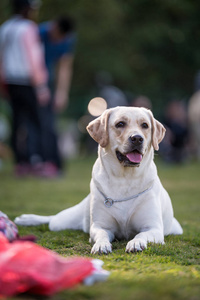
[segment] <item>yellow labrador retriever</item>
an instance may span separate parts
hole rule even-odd
[[[90,186],[90,194],[81,202],[77,205],[67,209],[53,216],[23,215],[15,219],[15,223],[19,225],[36,225],[48,223],[51,231],[58,231],[67,229],[82,230],[90,234],[90,240],[93,245],[91,253],[107,253],[112,252],[112,247],[111,243],[115,238],[129,240],[126,247],[126,252],[130,252],[141,251],[146,248],[148,242],[159,243],[164,244],[164,235],[175,234],[182,234],[182,229],[180,225],[173,215],[173,210],[170,198],[168,194],[162,185],[157,174],[157,170],[153,160],[154,156],[154,149],[158,151],[159,145],[163,138],[166,131],[163,125],[154,118],[150,110],[144,108],[128,107],[117,107],[111,109],[105,110],[103,114],[88,125],[87,129],[92,138],[99,143],[98,156],[93,168]]]

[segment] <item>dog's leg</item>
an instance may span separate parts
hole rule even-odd
[[[143,251],[143,250],[147,248],[147,243],[150,242],[155,243],[164,244],[164,236],[162,232],[162,230],[158,229],[154,228],[156,229],[151,229],[147,231],[142,232],[136,235],[135,238],[128,242],[127,246],[126,247],[126,252],[130,253],[131,252]]]
[[[67,209],[62,211],[55,215],[51,216],[42,216],[31,214],[24,214],[16,218],[14,221],[17,225],[30,226],[34,226],[44,224],[49,224],[49,229],[52,231],[58,231],[67,229],[82,230],[85,232],[89,232],[89,210],[88,208],[90,199],[90,195],[88,195],[83,201],[73,207]]]
[[[67,229],[78,230],[82,230],[85,232],[89,232],[89,210],[88,208],[90,199],[90,195],[88,195],[83,201],[76,205],[70,208],[64,210],[52,217],[49,223],[49,229],[52,231],[58,231]]]
[[[179,235],[183,234],[183,230],[181,226],[177,220],[175,219],[177,218],[173,218],[172,223],[172,225],[169,235],[171,234],[174,235]]]
[[[114,238],[114,234],[111,231],[103,229],[100,227],[93,224],[91,227],[90,232],[90,239],[91,243],[93,240],[94,244],[91,251],[92,254],[103,254],[103,253],[107,254],[112,252],[112,247],[111,243]]]
[[[48,224],[53,216],[41,216],[33,214],[24,214],[20,216],[15,218],[14,222],[18,225],[27,226],[35,226],[43,224]]]

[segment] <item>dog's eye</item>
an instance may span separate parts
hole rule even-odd
[[[142,123],[141,127],[144,129],[147,129],[149,127],[147,123],[143,122],[145,123]]]
[[[126,123],[123,121],[119,121],[121,122],[116,123],[115,127],[117,128],[121,128],[125,127]]]

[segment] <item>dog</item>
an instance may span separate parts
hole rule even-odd
[[[170,198],[167,192],[163,187],[157,174],[157,170],[154,161],[154,150],[158,150],[165,133],[165,128],[159,121],[154,118],[152,113],[149,109],[134,107],[115,107],[104,111],[101,116],[90,122],[87,129],[92,138],[99,144],[98,151],[98,157],[93,167],[91,183],[90,184],[90,193],[82,202],[53,216],[23,215],[15,219],[15,223],[19,225],[37,225],[47,223],[49,224],[49,229],[53,231],[58,231],[67,229],[80,230],[90,234],[90,241],[93,245],[90,253],[95,254],[102,253],[107,254],[112,252],[112,246],[111,242],[115,239],[125,239],[129,240],[126,247],[126,253],[141,251],[147,248],[147,243],[164,244],[164,236],[172,234],[181,235],[183,231],[180,224],[173,216],[173,210]]]

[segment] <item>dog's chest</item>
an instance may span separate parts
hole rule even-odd
[[[137,233],[137,229],[134,225],[134,211],[135,213],[137,203],[134,203],[134,201],[130,201],[129,203],[115,203],[113,209],[113,217],[115,220],[116,224],[115,233],[115,237],[118,239],[129,239],[134,237]]]

